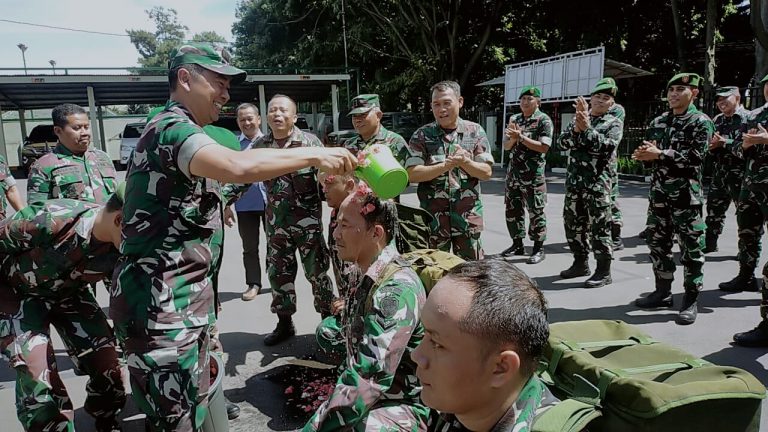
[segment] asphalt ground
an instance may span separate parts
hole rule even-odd
[[[658,340],[669,343],[714,363],[744,368],[768,386],[768,349],[742,348],[731,344],[733,333],[752,329],[759,321],[759,293],[728,294],[718,291],[717,284],[732,278],[738,272],[736,223],[733,206],[729,209],[725,231],[719,242],[720,251],[707,256],[703,291],[700,298],[700,312],[695,325],[683,327],[674,324],[677,309],[649,311],[638,310],[632,303],[638,296],[653,290],[653,276],[647,246],[636,236],[644,227],[647,204],[647,184],[622,181],[620,204],[624,213],[625,224],[622,235],[627,249],[616,253],[613,265],[613,283],[606,287],[587,289],[580,287],[586,277],[573,280],[560,280],[558,273],[569,266],[572,260],[565,239],[562,215],[564,192],[564,176],[552,173],[548,178],[548,236],[545,261],[537,265],[527,265],[523,256],[511,260],[537,281],[549,302],[551,322],[592,319],[618,319],[635,325]],[[226,395],[242,409],[240,418],[229,423],[231,431],[278,431],[295,430],[301,425],[286,405],[283,381],[297,370],[289,365],[291,360],[315,353],[314,329],[321,317],[313,310],[310,287],[300,270],[297,281],[298,312],[295,316],[297,337],[277,347],[264,347],[263,339],[274,327],[277,318],[269,312],[270,294],[267,286],[253,302],[243,302],[239,296],[245,288],[241,257],[241,241],[236,227],[226,229],[224,262],[220,278],[220,293],[223,309],[218,322],[226,355],[224,386]],[[484,248],[488,257],[497,254],[511,244],[504,220],[504,189],[502,173],[497,171],[491,180],[483,184],[483,199],[485,210]],[[75,376],[59,338],[55,337],[55,349],[60,372],[76,408],[76,427],[79,432],[93,432],[92,419],[83,411],[86,377]],[[0,368],[0,424],[4,432],[21,432],[22,428],[16,418],[14,404],[14,371],[4,364]],[[124,417],[124,431],[143,431],[143,419],[130,401]],[[680,304],[682,293],[682,268],[678,266],[673,290],[676,303]],[[403,203],[417,205],[414,189],[410,188],[403,196]],[[761,430],[768,430],[768,404],[763,404]],[[108,299],[106,291],[99,285],[98,298],[106,310]],[[530,251],[531,242],[526,240],[526,249]],[[20,181],[20,188],[26,188],[25,181]],[[262,235],[262,254],[266,251]]]

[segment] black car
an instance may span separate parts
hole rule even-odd
[[[25,176],[27,175],[32,164],[38,159],[47,153],[51,152],[55,147],[58,140],[57,136],[53,132],[54,125],[38,125],[33,128],[21,147],[19,147],[19,158],[20,166]]]

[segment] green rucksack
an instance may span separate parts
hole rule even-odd
[[[581,431],[587,426],[590,432],[612,431],[633,432],[667,432],[702,431],[757,432],[760,426],[761,404],[765,396],[765,387],[751,374],[735,367],[714,365],[670,345],[658,342],[636,328],[621,321],[586,320],[552,324],[539,375],[562,402],[538,415],[531,431],[538,432]]]
[[[403,254],[401,258],[393,262],[383,272],[382,280],[388,280],[396,271],[405,266],[410,266],[413,271],[418,275],[424,286],[427,293],[436,285],[438,281],[448,273],[455,266],[465,262],[462,258],[444,251],[431,249],[422,249]]]
[[[417,250],[426,249],[431,249],[435,247],[430,241],[431,235],[431,225],[434,217],[427,211],[417,207],[413,207],[398,203],[396,205],[398,217],[398,231],[395,240],[397,249],[401,253],[406,253]]]

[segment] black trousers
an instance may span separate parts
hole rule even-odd
[[[253,285],[262,286],[262,274],[261,263],[259,253],[260,233],[260,229],[266,229],[265,211],[245,211],[243,212],[237,212],[237,224],[239,233],[242,240],[243,248],[243,264],[245,269],[247,285]]]

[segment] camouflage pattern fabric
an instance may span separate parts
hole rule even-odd
[[[618,147],[612,157],[610,165],[612,186],[611,193],[611,206],[612,226],[623,227],[623,218],[621,210],[618,204],[619,190],[618,156]],[[609,109],[608,113],[619,119],[623,124],[625,117],[625,110],[623,106],[615,102],[614,105]]]
[[[271,312],[278,314],[290,315],[296,312],[295,280],[298,268],[296,257],[297,249],[300,256],[305,275],[311,285],[314,298],[314,308],[324,317],[330,315],[330,306],[333,296],[333,284],[327,273],[330,264],[329,252],[324,239],[322,221],[322,202],[316,168],[307,168],[264,182],[268,196],[266,212],[268,244],[267,257],[267,270],[272,292]],[[318,147],[323,146],[317,137],[295,127],[287,140],[276,140],[271,132],[257,139],[252,148],[277,148]]]
[[[709,151],[709,155],[713,158],[712,182],[708,191],[706,206],[707,214],[706,219],[707,233],[718,237],[722,234],[725,218],[725,214],[732,201],[737,206],[740,191],[746,165],[745,160],[736,155],[732,150],[734,146],[741,146],[741,129],[749,114],[743,107],[739,106],[736,111],[730,118],[721,113],[716,116],[713,121],[716,131],[726,139],[725,146]]]
[[[575,120],[571,123],[560,137],[559,144],[560,150],[569,150],[569,160],[566,181],[566,191],[563,214],[566,238],[571,251],[575,256],[586,256],[590,250],[589,239],[597,259],[612,257],[611,216],[611,200],[610,196],[613,185],[610,164],[623,134],[623,122],[608,112],[600,116],[590,116],[590,128],[580,133],[575,132]]]
[[[483,227],[483,208],[479,178],[472,177],[460,168],[455,168],[430,181],[418,183],[417,192],[421,208],[433,214],[431,244],[442,250],[450,252],[452,247],[453,253],[467,260],[477,260],[483,257],[481,238]],[[432,122],[418,129],[397,157],[405,168],[422,165],[436,165],[444,162],[446,158],[462,148],[471,154],[474,162],[493,164],[493,158],[489,151],[489,143],[484,129],[478,124],[459,118],[456,131],[447,131],[441,128],[437,122]]]
[[[525,432],[530,431],[536,417],[558,402],[558,399],[553,396],[549,390],[538,377],[532,376],[523,388],[515,402],[498,422],[488,432]],[[470,430],[460,423],[456,416],[449,414],[443,414],[433,411],[429,417],[428,432],[469,432]]]
[[[104,204],[115,190],[117,185],[115,168],[109,156],[105,152],[91,147],[82,155],[76,155],[59,142],[52,152],[40,157],[30,168],[27,186],[27,201],[31,203],[59,198],[67,198],[100,204]]]
[[[27,431],[42,431],[65,430],[72,417],[72,403],[59,376],[50,335],[50,326],[54,325],[71,356],[79,357],[78,366],[89,375],[85,410],[96,418],[98,431],[116,425],[116,419],[126,399],[112,331],[100,306],[86,286],[110,275],[120,254],[113,245],[96,240],[90,234],[100,206],[75,200],[57,199],[27,207],[0,223],[0,349],[16,372],[16,402],[18,418]]]
[[[0,154],[0,220],[5,219],[7,214],[8,202],[6,196],[7,193],[10,188],[16,185],[16,181],[11,172],[6,160]]]
[[[334,431],[343,430],[366,431],[385,431],[394,430],[417,431],[424,430],[429,411],[419,400],[421,388],[415,375],[416,366],[409,356],[422,340],[424,331],[419,314],[426,299],[426,293],[418,277],[400,257],[392,242],[382,252],[350,294],[342,317],[342,326],[346,341],[346,361],[334,391],[304,427],[303,431]]]
[[[702,286],[704,257],[703,253],[705,224],[702,215],[702,169],[703,157],[714,130],[713,122],[692,104],[683,115],[675,115],[670,111],[655,118],[647,129],[647,140],[655,140],[662,153],[659,159],[651,162],[652,176],[649,194],[650,210],[648,217],[648,243],[656,279],[674,279],[675,264],[672,253],[672,237],[676,232],[679,236],[682,263],[684,267],[684,287],[686,291],[699,291]]]
[[[510,150],[506,179],[505,200],[505,214],[508,232],[513,240],[525,238],[525,209],[528,208],[529,220],[528,236],[533,241],[546,241],[546,217],[544,211],[546,203],[545,154],[534,151],[519,143]],[[510,120],[519,126],[526,136],[543,144],[552,146],[553,124],[549,116],[537,109],[529,118],[525,118],[522,113],[514,114]]]
[[[357,155],[362,150],[374,144],[380,144],[388,146],[396,158],[403,155],[407,144],[402,136],[385,128],[383,125],[380,125],[377,133],[367,140],[364,140],[361,135],[357,134],[352,138],[346,141],[344,145],[353,155]],[[400,160],[401,165],[406,161]]]

